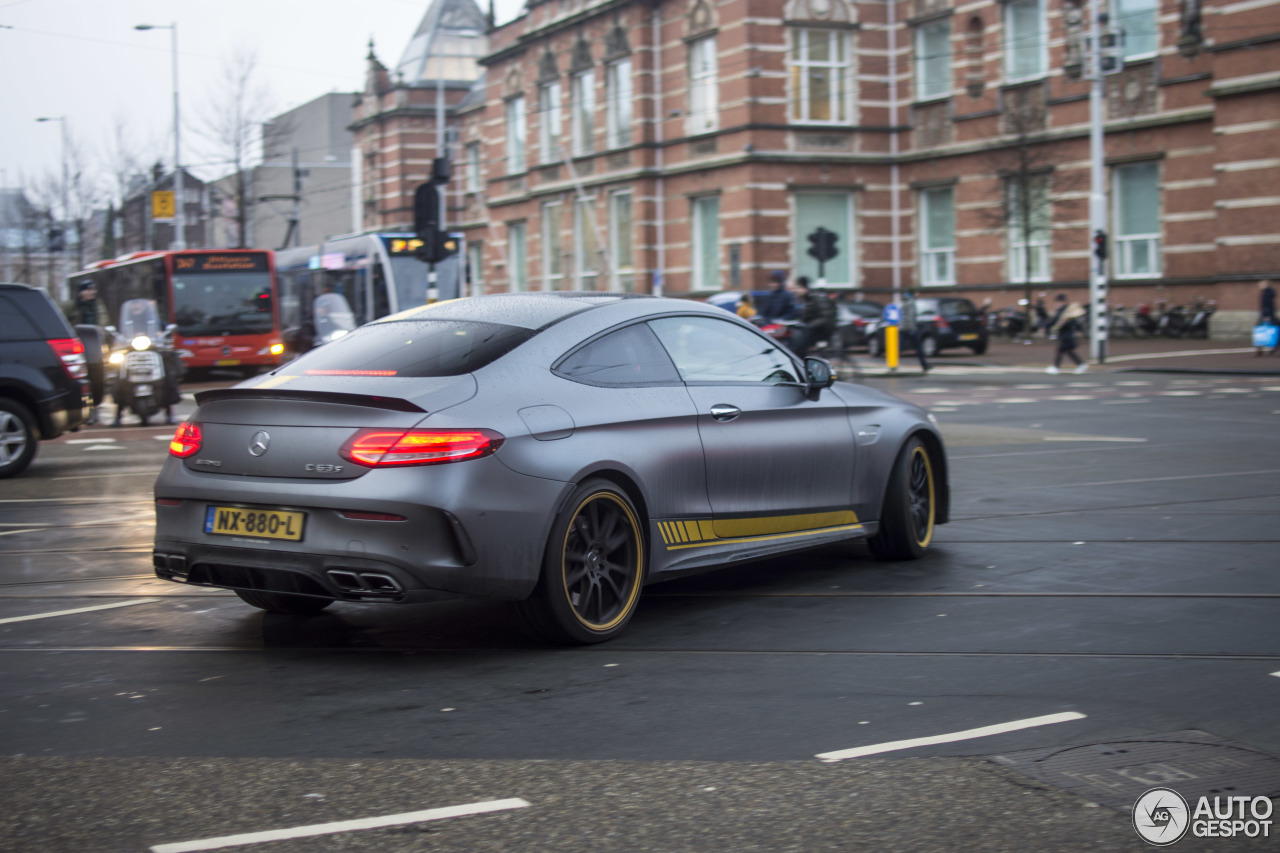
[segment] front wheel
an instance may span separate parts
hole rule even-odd
[[[235,590],[236,595],[244,602],[267,612],[296,615],[308,615],[318,613],[333,603],[333,599],[257,590]]]
[[[882,509],[879,532],[868,541],[868,545],[875,556],[881,559],[900,561],[920,558],[931,542],[935,525],[937,509],[935,474],[929,452],[919,438],[911,438],[903,448],[896,459],[890,476]]]
[[[640,517],[626,493],[608,480],[592,479],[580,485],[554,524],[546,548],[540,581],[530,598],[515,605],[524,628],[539,639],[568,644],[588,644],[604,642],[620,633],[636,609],[647,563]]]

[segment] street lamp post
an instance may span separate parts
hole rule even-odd
[[[62,185],[61,189],[63,222],[62,227],[61,274],[55,290],[60,300],[65,301],[68,297],[66,279],[70,273],[69,252],[69,236],[67,232],[67,224],[70,220],[69,199],[69,176],[67,156],[68,150],[66,116],[38,117],[36,122],[44,122],[55,121],[61,124]]]
[[[136,30],[166,29],[171,30],[173,98],[174,154],[175,236],[172,246],[176,251],[186,249],[185,234],[185,217],[184,213],[185,201],[183,195],[183,174],[180,162],[180,124],[178,70],[177,26],[175,22],[167,25],[140,24],[135,26]]]

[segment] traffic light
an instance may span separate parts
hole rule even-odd
[[[807,253],[821,263],[829,261],[836,257],[839,252],[837,247],[838,235],[834,232],[820,227],[808,235],[808,239],[811,245]]]
[[[1108,256],[1107,239],[1106,232],[1099,230],[1095,232],[1093,239],[1093,255],[1100,261],[1105,262]]]
[[[48,234],[48,251],[51,253],[60,253],[65,251],[66,245],[64,230],[60,228],[50,228]]]
[[[431,180],[418,186],[414,195],[414,230],[422,244],[414,254],[422,261],[433,264],[443,260],[458,250],[457,241],[442,229],[440,195],[438,186],[447,182],[450,176],[450,165],[447,158],[437,158],[433,161]]]

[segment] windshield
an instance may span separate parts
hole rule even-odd
[[[120,334],[127,340],[139,335],[145,335],[154,339],[160,337],[160,325],[156,304],[153,300],[139,299],[131,299],[122,303],[118,327]]]
[[[176,322],[179,334],[186,336],[209,335],[215,336],[270,333],[274,326],[270,274],[266,272],[228,272],[220,273],[201,272],[182,275],[175,274],[173,284]]]

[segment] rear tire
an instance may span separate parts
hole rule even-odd
[[[38,443],[34,417],[25,406],[15,400],[0,398],[0,479],[16,476],[26,469],[35,455]]]
[[[883,339],[878,336],[872,336],[867,340],[868,355],[873,358],[878,358],[884,354],[884,346]]]
[[[912,438],[904,446],[894,463],[881,512],[880,528],[877,534],[868,540],[868,546],[878,559],[898,561],[916,559],[923,555],[932,540],[937,512],[936,490],[937,486],[932,462],[927,449],[919,438]]]
[[[246,603],[268,612],[281,614],[304,615],[319,613],[333,603],[333,599],[263,591],[259,590],[234,590],[237,596]]]
[[[937,339],[932,336],[923,336],[920,341],[920,348],[923,354],[926,359],[932,358],[936,356],[938,351]]]
[[[591,644],[607,641],[621,632],[636,609],[647,566],[642,523],[628,495],[610,481],[593,478],[580,485],[552,526],[537,587],[529,599],[516,603],[516,610],[524,629],[536,638],[562,644]]]

